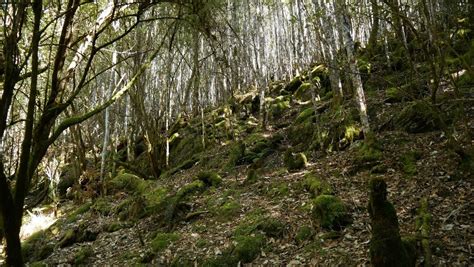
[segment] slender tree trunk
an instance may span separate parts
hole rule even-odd
[[[375,51],[374,51],[377,47],[377,41],[380,25],[380,15],[379,6],[377,2],[379,0],[370,0],[371,4],[372,14],[372,27],[370,31],[370,34],[368,44],[369,53],[373,56],[374,56]]]
[[[347,60],[349,64],[350,73],[350,77],[354,88],[356,92],[356,100],[358,109],[365,138],[371,138],[371,132],[367,113],[367,109],[363,87],[359,71],[357,65],[357,60],[354,54],[354,43],[351,34],[351,27],[350,22],[348,18],[347,12],[347,8],[345,5],[344,0],[337,0],[335,14],[338,22],[340,34],[342,35],[347,56]]]

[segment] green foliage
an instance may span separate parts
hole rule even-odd
[[[307,163],[307,159],[304,153],[298,153],[294,155],[291,151],[292,150],[287,150],[284,155],[284,159],[283,160],[285,165],[289,171],[293,171],[302,169],[306,167]]]
[[[315,234],[313,228],[309,226],[304,225],[299,228],[295,236],[295,238],[296,242],[300,244],[311,239],[314,235]]]
[[[338,197],[330,195],[320,195],[313,200],[312,217],[314,220],[318,222],[320,226],[324,228],[329,229],[339,230],[351,223],[351,217],[347,210],[345,205]]]
[[[82,248],[75,254],[74,259],[74,264],[77,265],[86,263],[88,259],[89,258],[93,255],[93,251],[91,247],[89,246],[87,246]]]
[[[167,248],[171,243],[175,242],[180,239],[180,238],[179,234],[175,233],[157,233],[154,238],[151,242],[151,247],[154,252],[160,252]]]
[[[220,176],[220,175],[213,171],[203,171],[198,174],[196,179],[203,182],[206,186],[211,186],[216,187],[222,183],[222,179]]]
[[[63,235],[58,244],[59,244],[59,247],[66,247],[71,245],[75,243],[77,239],[77,234],[74,229],[68,229]]]
[[[317,177],[315,174],[311,173],[307,173],[303,182],[303,185],[306,190],[310,193],[313,198],[322,194],[327,195],[331,195],[332,193],[332,189],[330,185],[326,182]]]
[[[289,188],[287,183],[285,182],[275,182],[271,184],[270,185],[266,193],[267,193],[268,196],[272,198],[279,197],[283,197],[288,195],[289,193]]]
[[[395,87],[391,87],[385,90],[386,99],[385,102],[391,103],[395,103],[400,102],[406,99],[407,98],[406,94],[402,89]]]

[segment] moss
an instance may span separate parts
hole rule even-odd
[[[144,217],[147,215],[147,210],[148,204],[145,198],[141,195],[137,195],[130,198],[126,199],[115,208],[115,213],[117,213],[120,220],[125,221],[130,220],[134,221]]]
[[[109,224],[108,224],[104,227],[104,231],[111,233],[111,232],[115,232],[121,229],[126,227],[128,225],[121,223],[117,222],[113,222]]]
[[[420,234],[421,246],[423,250],[424,262],[426,266],[431,266],[432,262],[431,257],[432,255],[430,242],[431,236],[431,221],[432,219],[428,209],[428,198],[423,198],[420,202],[420,207],[418,210],[418,215],[416,221],[416,227]]]
[[[203,182],[206,186],[212,186],[216,187],[222,183],[222,179],[218,173],[211,171],[203,171],[205,172],[200,172],[197,176],[197,180],[199,180]]]
[[[310,193],[312,197],[315,197],[321,195],[321,194],[330,195],[332,194],[332,189],[330,185],[327,182],[323,181],[317,177],[312,173],[308,173],[307,175],[306,173],[303,183],[304,188]]]
[[[219,219],[224,220],[229,220],[239,214],[241,208],[240,204],[235,201],[231,200],[226,202],[221,206],[217,208],[215,212]]]
[[[282,238],[284,234],[285,230],[285,224],[281,221],[277,219],[269,217],[264,219],[259,222],[256,228],[256,229],[261,231],[265,233],[266,236],[271,237],[278,238]]]
[[[274,198],[275,197],[282,197],[287,196],[290,192],[288,185],[284,182],[276,182],[271,184],[267,191],[267,193],[270,197]]]
[[[314,235],[315,234],[313,228],[305,225],[306,226],[301,226],[298,230],[295,236],[295,239],[298,244],[300,244],[311,239]]]
[[[151,242],[151,247],[154,252],[160,252],[167,248],[170,244],[179,240],[180,236],[176,233],[157,233],[154,238]]]
[[[77,264],[82,264],[86,263],[89,258],[93,255],[93,251],[91,247],[87,246],[87,247],[82,248],[75,254],[74,259],[74,264],[79,265]]]
[[[416,163],[421,157],[421,155],[419,152],[415,151],[411,151],[406,153],[405,153],[400,156],[400,161],[402,168],[403,172],[409,176],[417,174]]]
[[[265,243],[264,237],[261,235],[256,235],[254,236],[239,236],[235,238],[236,244],[232,254],[236,256],[237,259],[243,263],[249,263],[256,259],[259,255],[262,248]]]
[[[444,129],[446,120],[440,111],[433,105],[426,101],[417,101],[412,103],[408,106],[403,109],[394,119],[394,124],[397,129],[402,129],[409,133],[422,133],[431,131],[436,130]]]
[[[270,109],[269,110],[273,118],[278,118],[283,115],[284,112],[290,109],[290,101],[285,98],[276,98],[274,102],[270,105]]]
[[[388,263],[391,266],[414,266],[415,260],[411,259],[402,243],[399,230],[398,220],[395,209],[391,203],[387,199],[387,186],[384,180],[381,177],[371,178],[369,185],[370,193],[368,208],[372,227],[372,237],[370,243],[370,251],[371,263],[375,266],[387,266]]]
[[[214,257],[209,258],[204,261],[201,266],[206,267],[227,267],[238,266],[239,262],[239,258],[238,260],[237,257],[233,255],[229,252],[226,252],[221,255]]]
[[[307,101],[311,100],[312,95],[311,92],[312,87],[311,83],[302,83],[299,87],[294,94],[295,98],[296,98],[302,101]]]
[[[26,262],[30,262],[35,261],[40,261],[45,259],[52,253],[54,249],[54,245],[50,243],[47,243],[47,237],[45,231],[40,231],[30,236],[27,240],[22,242],[22,254]]]
[[[305,154],[301,153],[297,153],[295,156],[291,151],[292,150],[287,150],[284,155],[284,163],[288,170],[293,171],[305,168],[307,164],[307,160]]]
[[[297,123],[298,124],[306,121],[314,115],[314,110],[311,106],[311,108],[304,109],[297,117],[295,121],[295,123]]]
[[[85,213],[90,210],[91,207],[93,203],[91,203],[89,202],[82,205],[73,212],[66,218],[66,222],[69,223],[71,223],[77,220],[79,216]]]
[[[135,175],[128,173],[121,172],[109,182],[109,188],[113,191],[125,191],[131,193],[141,193],[145,192],[147,188],[147,184],[146,181],[139,177]]]
[[[381,160],[382,158],[382,153],[378,147],[377,145],[368,144],[364,143],[359,148],[356,155],[356,162],[362,164],[369,162],[376,162]]]
[[[58,244],[61,248],[69,246],[75,243],[77,239],[77,234],[75,230],[73,229],[68,229],[63,235]]]
[[[40,261],[36,261],[38,262],[33,262],[28,265],[31,267],[45,267],[49,266],[47,264]]]
[[[352,222],[350,214],[348,213],[345,205],[338,197],[330,195],[320,195],[313,200],[312,217],[314,220],[318,222],[320,226],[324,228],[329,229],[339,230],[346,226]]]
[[[106,216],[110,214],[111,210],[111,205],[107,199],[103,198],[100,198],[95,201],[95,203],[91,206],[91,210],[97,212],[102,215]]]

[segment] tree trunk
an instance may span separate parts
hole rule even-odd
[[[347,12],[347,8],[345,5],[344,0],[338,0],[335,5],[336,5],[335,13],[341,36],[342,35],[349,65],[350,72],[349,72],[352,83],[354,88],[356,92],[356,100],[358,109],[365,138],[369,138],[371,135],[370,127],[368,119],[367,110],[364,91],[363,86],[360,75],[357,65],[357,60],[354,54],[354,43],[351,34],[351,27],[350,22],[348,18]]]

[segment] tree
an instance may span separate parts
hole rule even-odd
[[[8,110],[13,107],[13,98],[18,90],[26,90],[18,82],[30,79],[23,135],[18,165],[11,178],[5,171],[5,151],[2,150],[2,161],[0,165],[0,209],[7,245],[7,265],[16,266],[23,266],[19,235],[22,219],[25,198],[29,190],[33,176],[49,148],[65,130],[97,114],[112,104],[126,92],[136,81],[138,76],[148,67],[149,63],[145,64],[125,86],[115,92],[113,96],[102,104],[85,113],[67,118],[61,117],[72,104],[80,93],[86,87],[89,72],[95,56],[99,51],[125,36],[139,23],[142,11],[139,7],[134,13],[135,23],[117,35],[98,44],[98,41],[105,31],[121,14],[122,9],[112,3],[108,4],[97,17],[93,27],[83,36],[78,39],[73,36],[74,20],[82,3],[76,0],[69,0],[53,20],[63,19],[58,41],[59,45],[55,48],[54,59],[50,77],[43,77],[47,82],[39,83],[41,61],[39,48],[41,42],[42,34],[52,23],[46,24],[46,28],[41,29],[41,22],[44,17],[42,0],[36,0],[31,3],[31,8],[35,18],[32,23],[26,19],[30,3],[26,1],[21,1],[9,3],[6,8],[10,13],[6,14],[5,45],[3,51],[5,61],[4,66],[5,74],[2,78],[4,84],[2,97],[0,101],[0,137],[3,137],[8,129]],[[23,50],[19,44],[25,44],[28,27],[32,28],[32,40],[28,44],[28,49]],[[157,55],[155,51],[148,60],[148,62]],[[45,108],[37,107],[38,100]],[[31,66],[31,71],[27,72],[27,66]],[[79,82],[69,83],[77,78]],[[68,49],[79,44],[76,49]],[[64,65],[70,60],[67,69]]]

